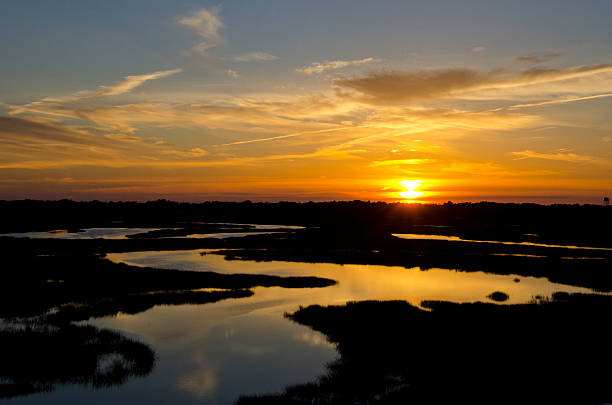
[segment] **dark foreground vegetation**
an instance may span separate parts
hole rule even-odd
[[[512,204],[452,204],[421,206],[364,202],[294,203],[213,203],[191,204],[160,201],[145,203],[118,202],[28,201],[0,201],[0,233],[64,229],[75,231],[90,227],[128,227],[161,228],[119,240],[92,239],[88,240],[37,239],[0,237],[0,259],[4,262],[0,274],[0,399],[52,390],[61,384],[82,384],[96,389],[121,384],[130,378],[147,375],[155,365],[155,353],[146,345],[116,333],[74,323],[92,318],[144,311],[156,305],[203,304],[225,299],[249,297],[256,286],[306,288],[330,286],[335,281],[314,277],[288,277],[165,270],[117,264],[105,259],[106,253],[151,250],[215,249],[229,260],[265,260],[387,265],[545,277],[552,281],[607,292],[612,291],[612,209],[600,206]],[[523,305],[423,303],[421,309],[402,302],[364,302],[335,307],[308,306],[288,317],[323,333],[338,345],[339,359],[328,366],[328,373],[315,382],[289,388],[282,394],[240,399],[241,404],[450,403],[494,404],[515,403],[593,404],[612,401],[607,365],[612,359],[608,326],[612,305],[611,296],[557,294],[552,298]],[[444,234],[468,239],[563,244],[604,248],[599,250],[485,243],[398,239],[393,233]],[[302,225],[307,229],[290,229],[273,234],[224,239],[184,238],[190,234],[258,232],[257,227],[234,223]],[[487,298],[502,303],[509,297],[498,290]]]
[[[522,305],[472,304],[458,304],[447,302],[423,302],[422,309],[401,301],[347,303],[342,306],[309,306],[287,316],[294,321],[326,334],[331,342],[336,343],[341,357],[327,366],[327,374],[310,383],[289,387],[281,394],[240,398],[239,404],[475,404],[594,404],[612,401],[611,377],[612,372],[608,366],[612,358],[609,336],[609,315],[612,310],[612,297],[596,295],[570,295],[559,292],[551,299]]]
[[[586,287],[601,291],[612,291],[612,273],[606,270],[612,266],[612,208],[592,205],[555,205],[480,203],[471,204],[417,205],[361,202],[293,203],[209,202],[197,204],[172,202],[163,200],[145,203],[119,202],[29,201],[0,201],[0,227],[6,231],[65,229],[76,230],[92,226],[126,227],[130,226],[166,228],[130,236],[124,240],[59,240],[31,241],[32,248],[40,253],[72,253],[76,250],[96,254],[130,251],[217,248],[229,259],[322,262],[345,264],[373,264],[428,268],[439,268],[544,277],[556,282]],[[404,240],[394,237],[393,233],[442,234],[476,240],[490,240],[555,244],[608,248],[599,250],[432,240]],[[285,224],[306,226],[306,229],[228,239],[196,239],[179,237],[195,233],[257,232],[253,226],[231,224],[235,222],[250,224]],[[10,243],[0,237],[0,244]]]
[[[127,338],[116,332],[75,324],[74,322],[121,313],[136,314],[158,305],[203,304],[230,298],[244,298],[253,294],[250,288],[257,286],[278,286],[290,288],[311,287],[322,287],[334,284],[332,280],[310,277],[284,277],[240,274],[228,275],[209,272],[194,272],[143,268],[113,263],[97,254],[73,247],[57,252],[41,241],[5,238],[0,245],[0,253],[3,263],[0,279],[0,399],[51,391],[61,384],[78,384],[98,389],[122,384],[130,378],[148,375],[154,367],[155,357],[153,350],[143,343]]]
[[[125,337],[116,332],[85,326],[65,325],[61,327],[36,324],[30,324],[3,328],[0,333],[0,399],[36,393],[53,391],[59,384],[78,384],[96,389],[107,388],[122,384],[130,378],[146,376],[151,372],[155,364],[155,354],[147,345]]]
[[[240,274],[229,275],[210,272],[198,272],[152,269],[113,263],[106,259],[87,254],[39,255],[27,255],[14,249],[2,255],[7,266],[2,274],[2,282],[0,286],[0,318],[29,317],[45,314],[46,318],[62,319],[66,312],[66,321],[85,320],[90,317],[114,315],[119,312],[134,313],[145,310],[155,305],[212,302],[220,299],[245,297],[253,294],[247,289],[258,286],[277,286],[291,288],[330,286],[335,281],[314,277],[286,277]],[[27,247],[28,240],[13,243],[13,248],[20,243]],[[219,289],[219,291],[197,291],[210,288]],[[55,307],[53,315],[45,313]]]
[[[352,230],[358,234],[422,233],[454,235],[468,239],[521,240],[528,238],[533,241],[595,245],[612,247],[612,208],[593,205],[557,205],[545,206],[533,204],[470,203],[435,205],[417,205],[363,201],[307,203],[282,202],[278,203],[228,202],[183,203],[161,200],[144,203],[130,202],[79,202],[67,200],[51,201],[22,200],[18,201],[0,201],[0,232],[18,232],[34,230],[69,229],[74,230],[90,227],[130,226],[135,227],[174,227],[198,221],[301,225],[311,227]]]

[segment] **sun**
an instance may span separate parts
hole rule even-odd
[[[399,193],[400,196],[407,199],[412,199],[420,197],[425,193],[421,191],[416,190],[425,182],[420,180],[404,180],[397,183],[407,190]]]

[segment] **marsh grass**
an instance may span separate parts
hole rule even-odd
[[[550,299],[522,305],[503,305],[479,303],[464,304],[436,301],[422,302],[424,310],[403,301],[377,301],[355,302],[340,306],[309,306],[287,316],[292,320],[326,334],[330,341],[337,344],[340,357],[327,366],[327,373],[313,382],[290,387],[280,394],[240,398],[237,404],[399,404],[446,404],[450,403],[495,404],[535,403],[542,404],[594,404],[612,401],[612,391],[609,384],[612,373],[605,365],[612,361],[612,348],[609,341],[608,315],[612,309],[612,297],[600,295],[556,294]]]

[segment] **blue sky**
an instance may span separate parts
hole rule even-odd
[[[5,180],[0,185],[0,198],[46,197],[121,199],[125,198],[230,199],[305,199],[354,198],[396,200],[402,180],[420,180],[424,201],[477,199],[592,202],[611,189],[611,109],[612,5],[609,1],[331,1],[319,2],[259,1],[3,1],[0,7],[0,78],[0,141],[4,146],[0,161]]]

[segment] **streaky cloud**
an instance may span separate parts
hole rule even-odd
[[[362,59],[358,60],[340,60],[321,62],[314,62],[310,65],[299,68],[296,69],[296,72],[308,75],[316,74],[320,74],[326,71],[339,69],[343,68],[356,66],[360,66],[371,63],[379,62],[382,60],[372,57]]]
[[[612,64],[598,64],[596,65],[581,65],[558,69],[531,68],[516,72],[505,69],[499,69],[482,72],[466,68],[434,69],[408,72],[402,71],[389,71],[371,72],[362,76],[346,77],[333,79],[332,83],[340,89],[347,89],[355,91],[361,95],[356,98],[362,102],[385,105],[409,103],[421,100],[431,100],[458,97],[465,93],[492,89],[507,89],[525,86],[580,78],[596,74],[612,72]]]
[[[31,142],[36,141],[42,143],[56,142],[97,146],[104,144],[103,140],[84,131],[68,128],[61,125],[55,125],[22,118],[12,117],[0,117],[0,143],[8,142],[10,140],[17,140]]]
[[[561,56],[563,54],[556,52],[550,52],[548,53],[532,54],[519,56],[514,59],[517,63],[535,64],[545,62],[557,57]]]
[[[182,68],[169,70],[159,71],[142,75],[127,76],[123,81],[113,86],[101,86],[102,91],[96,94],[95,96],[107,96],[124,94],[129,92],[135,88],[140,86],[146,82],[146,81],[158,79],[170,76],[182,72]]]
[[[109,86],[101,85],[98,91],[78,91],[67,97],[48,97],[44,98],[40,101],[31,103],[31,105],[37,105],[58,103],[58,104],[74,102],[106,96],[114,96],[128,93],[148,81],[167,77],[182,72],[182,68],[160,71],[139,75],[133,75],[127,76],[120,82],[114,85]]]
[[[605,98],[612,97],[612,93],[605,93],[603,94],[598,94],[580,97],[568,97],[549,100],[539,102],[513,105],[507,108],[509,110],[528,108],[550,105],[570,103],[572,102],[589,100]]]
[[[272,141],[288,138],[304,135],[313,134],[323,133],[337,131],[341,131],[346,130],[346,127],[338,127],[336,128],[332,128],[319,130],[307,131],[302,131],[289,134],[263,138],[259,138],[247,140],[237,141],[220,145],[221,146],[230,146],[244,144]]]
[[[229,58],[233,61],[239,62],[262,61],[270,61],[279,59],[279,57],[265,52],[252,52],[238,55]]]
[[[566,149],[562,149],[551,153],[541,153],[530,150],[517,151],[512,153],[516,158],[517,160],[530,158],[561,161],[576,163],[593,163],[606,164],[608,165],[612,163],[608,160],[597,157],[577,154]]]
[[[425,159],[421,158],[414,158],[412,159],[398,159],[388,160],[374,161],[369,165],[372,167],[386,166],[405,165],[418,165],[430,163],[435,162],[435,160],[426,158]]]

